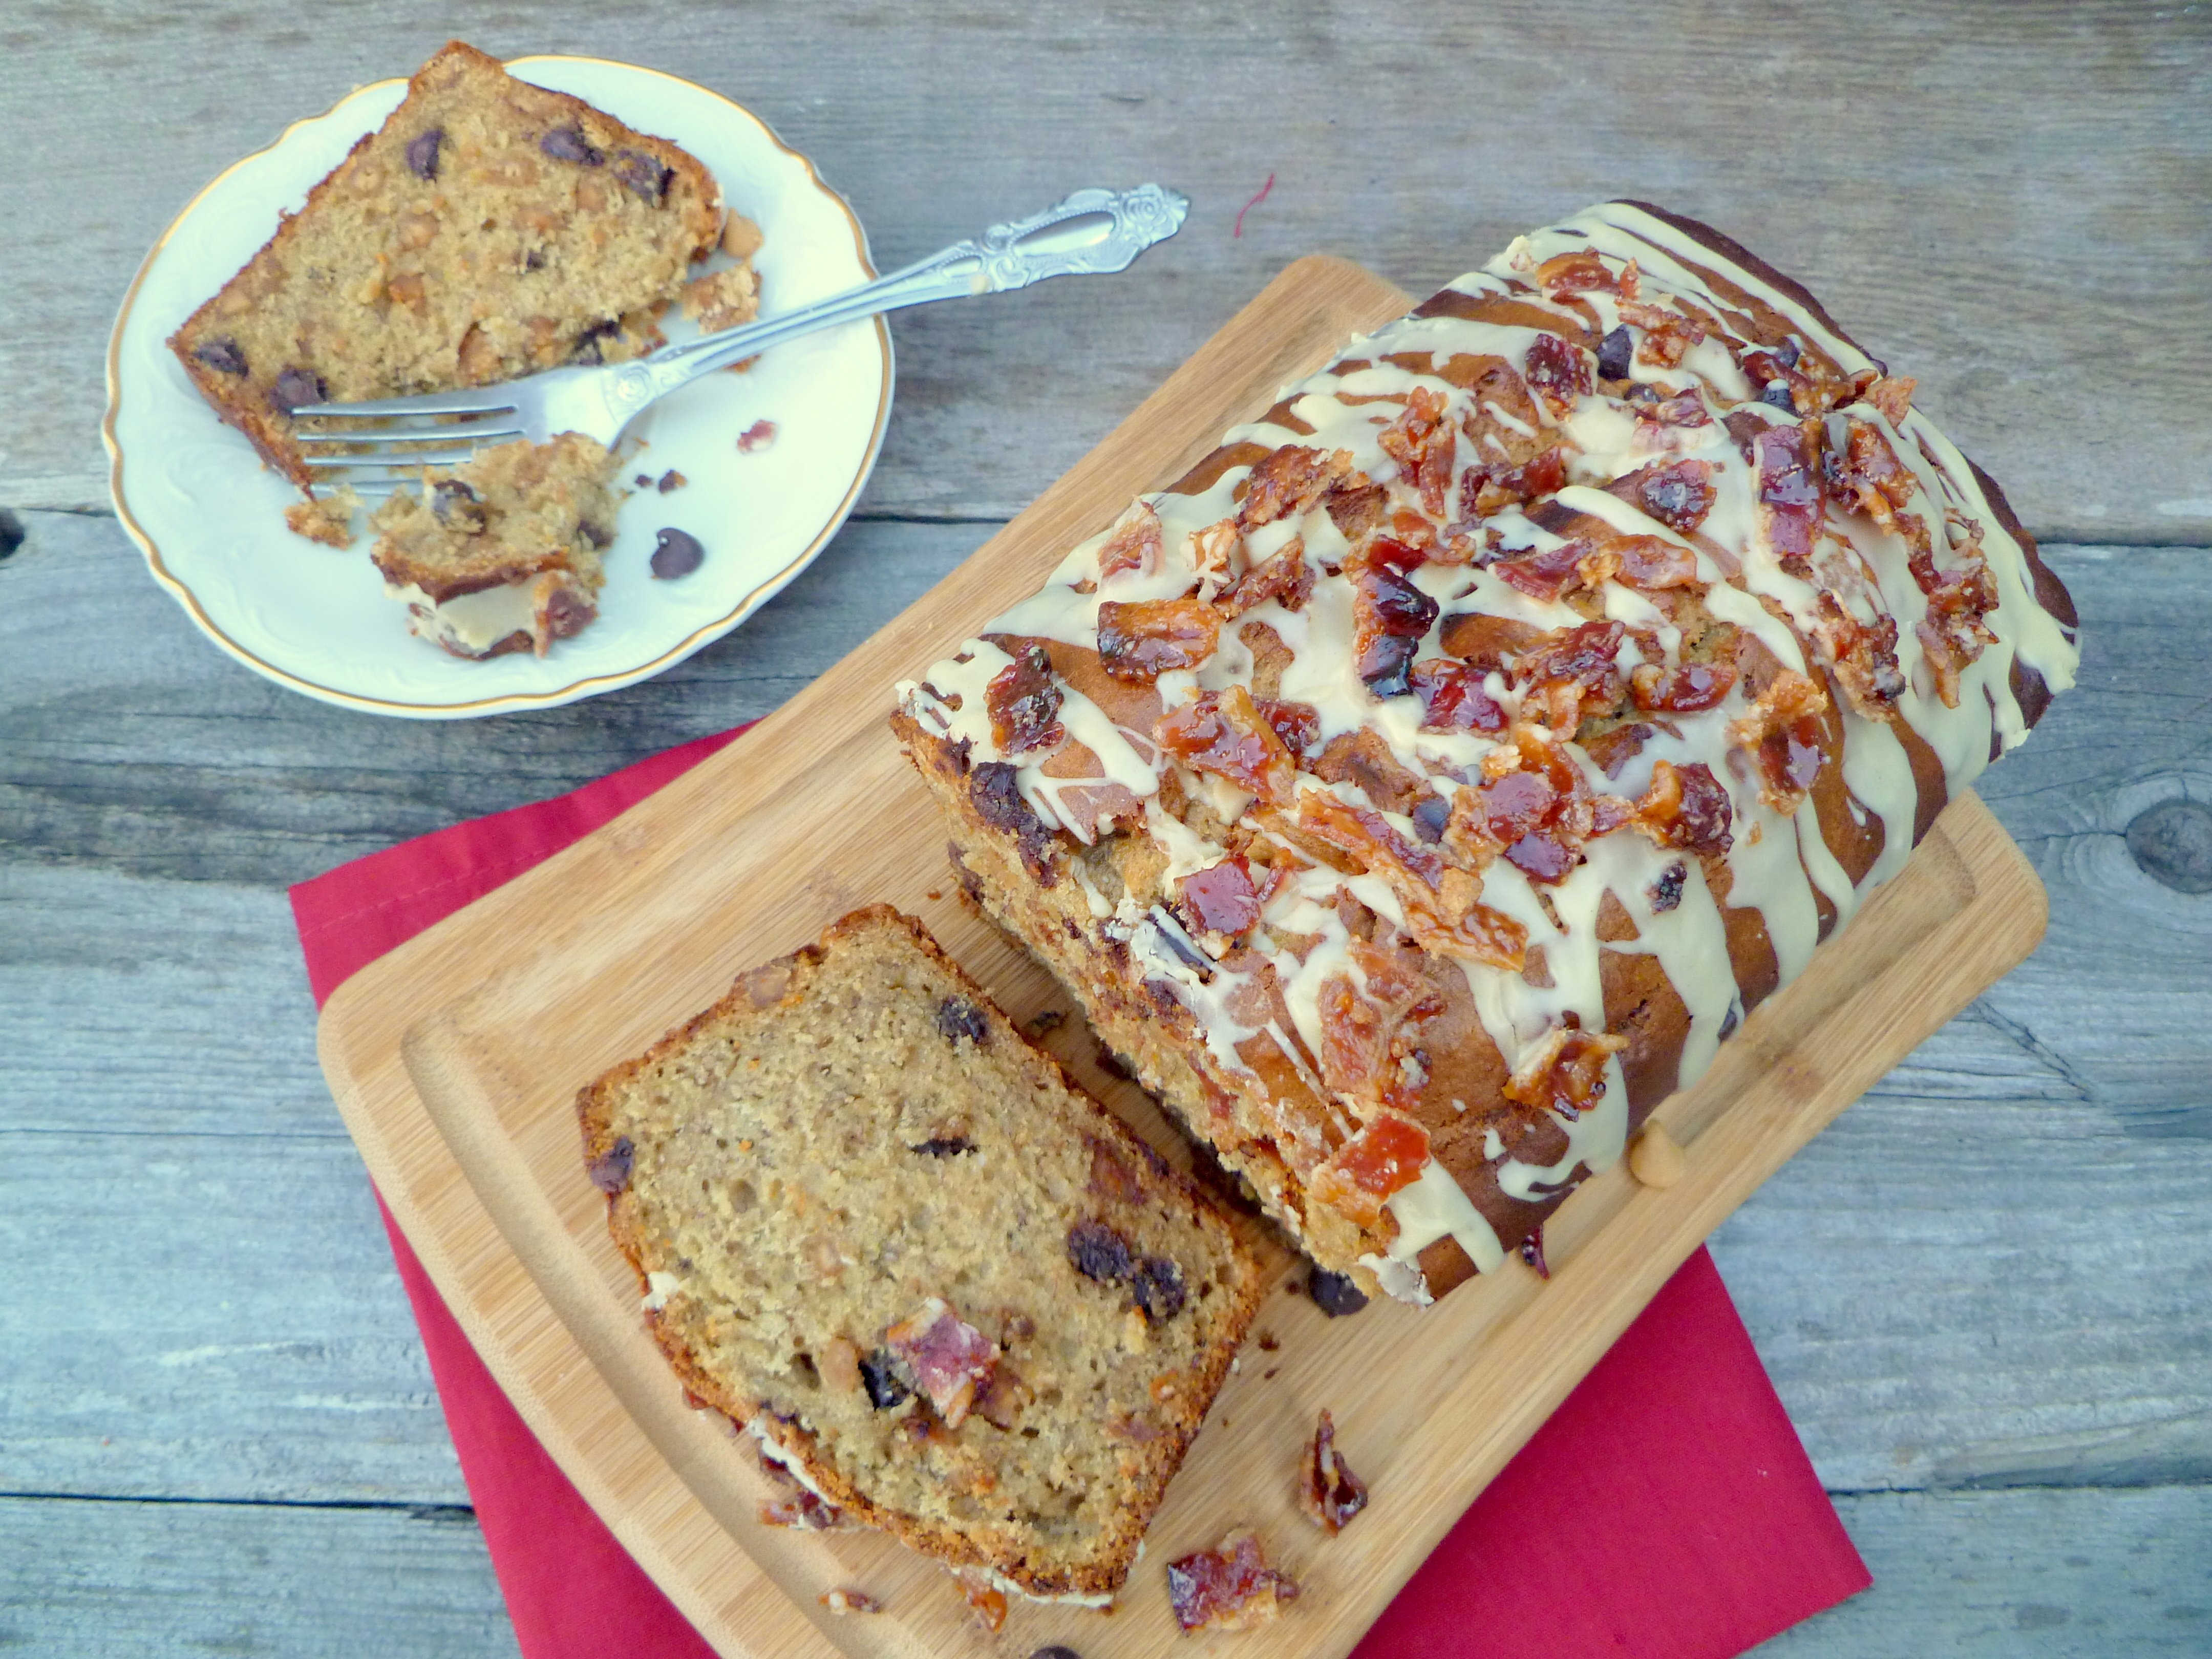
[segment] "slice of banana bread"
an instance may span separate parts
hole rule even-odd
[[[521,441],[489,448],[458,467],[425,470],[421,492],[398,491],[371,517],[380,534],[370,556],[385,579],[386,593],[407,605],[410,630],[457,656],[477,659],[528,648],[543,656],[552,640],[572,637],[592,620],[604,577],[599,552],[612,541],[618,498],[611,484],[615,459],[596,441],[572,432],[540,446]]]
[[[1037,1598],[1106,1602],[1124,1580],[1148,1521],[1229,1368],[1260,1294],[1258,1270],[1210,1202],[1022,1036],[917,922],[882,905],[848,915],[813,945],[744,975],[722,1000],[581,1092],[579,1103],[588,1171],[610,1198],[610,1230],[639,1274],[650,1327],[690,1394],[760,1435],[765,1448],[836,1505],[926,1552]]]
[[[368,399],[484,384],[572,362],[619,362],[660,342],[654,314],[682,290],[689,264],[713,252],[724,222],[720,190],[702,164],[674,144],[639,132],[577,99],[510,77],[496,60],[454,40],[412,77],[404,100],[376,132],[365,137],[256,255],[171,338],[171,347],[219,416],[249,437],[269,462],[305,489],[315,481],[295,440],[291,410],[301,404]]]

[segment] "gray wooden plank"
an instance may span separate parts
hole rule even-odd
[[[107,866],[149,877],[289,884],[415,834],[568,790],[647,754],[769,712],[920,594],[993,532],[993,526],[851,523],[793,585],[736,633],[643,685],[558,708],[465,722],[391,720],[319,704],[266,682],[214,649],[155,584],[113,518],[31,513],[23,546],[0,564],[0,849],[16,860]]]
[[[288,1659],[357,1659],[363,1654],[398,1654],[410,1659],[507,1659],[519,1650],[471,1513],[459,1509],[331,1508],[0,1499],[0,1650],[20,1650],[44,1659],[103,1659],[114,1655],[283,1655]]]
[[[0,440],[0,506],[86,506],[105,501],[99,362],[112,315],[144,250],[205,179],[360,82],[404,72],[455,31],[501,53],[570,50],[642,62],[693,77],[750,104],[851,196],[885,263],[904,260],[1082,183],[1162,177],[1194,196],[1190,226],[1127,277],[908,313],[895,325],[902,360],[899,399],[868,511],[1003,518],[1057,475],[1289,258],[1314,251],[1348,253],[1418,291],[1489,257],[1514,233],[1612,193],[1646,196],[1714,221],[1809,282],[1873,348],[1923,381],[1923,402],[2006,483],[2038,532],[2061,538],[2212,541],[2212,428],[2195,393],[2212,369],[2212,223],[2201,210],[2212,158],[2212,22],[2202,8],[1989,0],[1931,9],[1853,0],[1819,7],[1647,9],[1606,0],[1460,7],[1383,0],[1354,5],[884,8],[854,0],[726,9],[651,0],[616,9],[565,3],[520,14],[495,0],[396,0],[303,20],[277,5],[70,8],[0,19],[0,146],[16,163],[0,284],[0,383],[41,404]],[[1275,189],[1235,233],[1237,211],[1272,175]]]
[[[2188,1486],[2125,1492],[2036,1491],[1851,1496],[1838,1504],[1844,1523],[1875,1578],[1874,1588],[1759,1647],[1760,1659],[1834,1659],[1869,1655],[1991,1656],[1991,1659],[2112,1659],[2112,1656],[2203,1655],[2212,1651],[2212,1487]]]
[[[478,1534],[464,1512],[0,1500],[0,1643],[58,1659],[116,1654],[277,1653],[305,1658],[385,1651],[430,1659],[487,1659],[515,1652]],[[2212,1647],[2212,1488],[2198,1486],[2118,1492],[2093,1490],[1853,1495],[1838,1504],[1846,1525],[1876,1578],[1873,1589],[1761,1646],[1762,1659],[1826,1659],[1877,1654],[1992,1655],[2009,1659],[2107,1659],[2108,1655],[2203,1654]]]
[[[425,1360],[357,1155],[343,1137],[234,1132],[177,1135],[23,1127],[34,1102],[15,1096],[0,1109],[0,1490],[75,1495],[456,1504],[467,1499]],[[289,1080],[304,1092],[313,1074],[297,1067]],[[304,1002],[290,1024],[308,1024]]]

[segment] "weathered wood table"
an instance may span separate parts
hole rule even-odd
[[[1783,1656],[2212,1652],[2212,22],[2201,8],[2115,4],[1645,8],[1593,3],[1035,7],[551,5],[217,6],[187,4],[0,8],[0,151],[10,164],[0,245],[0,1642],[40,1653],[495,1654],[514,1646],[363,1176],[321,1084],[284,884],[413,834],[564,789],[654,750],[769,710],[927,586],[1062,470],[1290,258],[1334,251],[1424,292],[1532,226],[1607,194],[1644,195],[1714,221],[1807,280],[1868,343],[1922,380],[1921,403],[2004,483],[2081,605],[2083,684],[1982,789],[2051,890],[2049,942],[1797,1159],[1721,1232],[1714,1251],[1877,1587],[1771,1644]],[[375,720],[274,689],[217,654],[152,583],[108,511],[97,425],[107,325],[142,252],[207,177],[359,82],[406,71],[453,29],[500,53],[570,50],[643,62],[700,80],[755,107],[853,199],[887,265],[1080,184],[1163,178],[1194,198],[1189,228],[1127,278],[901,316],[899,395],[882,464],[852,526],[767,615],[659,681],[553,713],[453,725]]]

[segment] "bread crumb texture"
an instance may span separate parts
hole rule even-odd
[[[1099,1595],[1119,1587],[1158,1499],[1226,1371],[1257,1301],[1257,1271],[1210,1202],[1031,1046],[914,921],[878,906],[844,919],[815,945],[744,975],[721,1002],[585,1091],[580,1102],[587,1166],[610,1196],[611,1231],[659,1304],[646,1317],[687,1388],[772,1440],[835,1502],[955,1565],[988,1566],[1034,1595]]]

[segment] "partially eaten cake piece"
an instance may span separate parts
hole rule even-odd
[[[481,659],[528,648],[542,657],[553,640],[572,637],[592,619],[604,576],[600,554],[612,541],[617,499],[611,481],[614,459],[602,446],[578,434],[564,434],[543,446],[520,441],[493,447],[461,465],[427,471],[422,491],[398,491],[371,516],[379,535],[371,556],[392,597],[406,605],[410,631],[461,658]]]
[[[690,264],[714,252],[725,224],[720,189],[702,165],[672,143],[640,132],[577,99],[510,76],[497,61],[455,40],[413,76],[404,100],[377,131],[363,137],[243,269],[182,325],[169,344],[221,418],[246,434],[270,464],[306,489],[317,481],[299,443],[291,410],[305,403],[374,399],[482,385],[569,363],[624,361],[660,343],[656,314],[680,295]]]
[[[1025,1040],[915,921],[881,905],[847,915],[815,945],[745,975],[720,1002],[582,1091],[578,1103],[589,1171],[610,1199],[610,1230],[636,1271],[652,1329],[690,1395],[757,1434],[764,1449],[836,1506],[923,1551],[1030,1597],[1104,1605],[1124,1581],[1147,1523],[1226,1373],[1260,1295],[1258,1270],[1210,1201]]]

